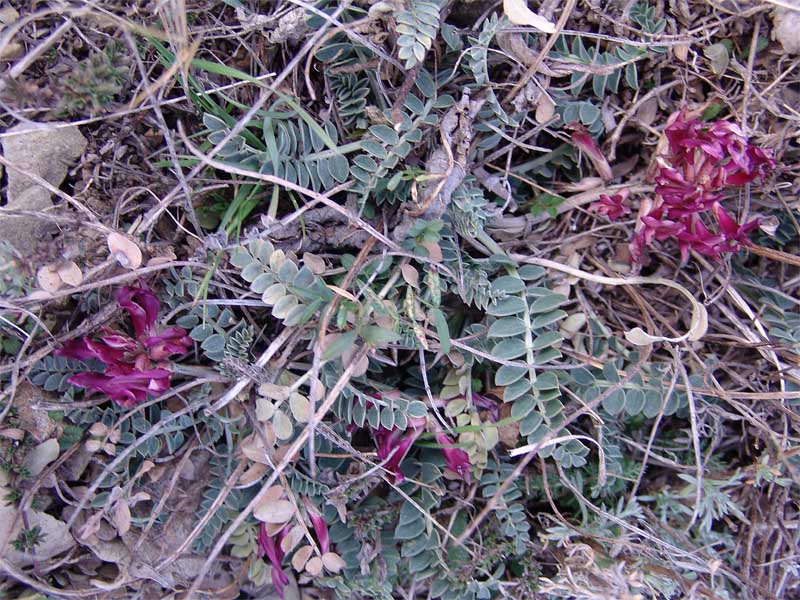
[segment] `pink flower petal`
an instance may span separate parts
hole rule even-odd
[[[589,206],[589,210],[595,212],[599,215],[606,216],[610,221],[615,221],[622,216],[630,214],[631,209],[625,202],[630,192],[626,187],[618,193],[611,196],[601,194],[598,201],[594,202]]]
[[[126,365],[120,368],[110,367],[103,373],[82,373],[71,376],[68,381],[74,385],[105,394],[118,404],[125,408],[129,408],[145,400],[148,394],[159,395],[169,389],[171,373],[164,369],[154,369],[146,371],[131,371]]]
[[[572,144],[587,156],[600,176],[605,181],[609,181],[613,179],[613,174],[610,166],[605,156],[599,149],[594,139],[586,128],[581,124],[576,122],[569,125],[569,127],[572,131],[571,138]]]
[[[149,290],[145,288],[123,287],[118,294],[118,302],[121,307],[128,312],[132,320],[136,337],[140,338],[155,324],[158,314],[160,303],[157,297]]]
[[[469,460],[469,455],[463,450],[454,446],[454,444],[446,434],[440,432],[436,434],[436,440],[442,447],[442,451],[444,455],[447,468],[455,472],[461,476],[468,485],[471,480],[471,466]]]
[[[258,533],[257,542],[259,550],[257,555],[261,557],[266,555],[272,567],[272,581],[278,595],[282,598],[284,597],[284,587],[289,584],[289,579],[283,568],[282,563],[285,555],[281,548],[280,543],[283,538],[289,533],[290,529],[289,525],[285,526],[276,536],[271,536],[267,533],[265,524],[262,523]]]
[[[312,523],[317,540],[320,546],[320,550],[322,554],[329,552],[330,548],[329,534],[327,525],[321,513],[316,508],[309,498],[304,496],[302,499]]]

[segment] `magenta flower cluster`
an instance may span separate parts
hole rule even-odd
[[[129,408],[146,399],[147,394],[158,395],[169,389],[171,374],[169,358],[185,355],[193,345],[185,330],[179,327],[169,327],[159,331],[156,322],[160,306],[158,298],[149,290],[143,287],[123,287],[118,291],[117,300],[119,307],[127,312],[133,325],[134,337],[105,327],[101,328],[102,334],[96,339],[86,337],[70,341],[55,353],[80,360],[97,359],[105,365],[105,371],[101,373],[91,372],[81,373],[71,377],[67,380],[74,385],[105,394],[122,407]]]
[[[668,150],[664,156],[659,157],[654,199],[645,201],[641,209],[636,232],[630,245],[631,257],[634,264],[640,264],[646,248],[656,241],[676,239],[683,263],[688,259],[688,252],[692,250],[719,261],[725,253],[733,252],[750,243],[747,236],[758,227],[758,219],[741,225],[721,206],[725,189],[743,185],[768,175],[775,165],[770,151],[751,145],[737,124],[726,121],[719,121],[709,124],[697,119],[688,118],[686,111],[681,111],[672,116],[665,130]],[[631,211],[625,204],[627,190],[613,196],[603,196],[589,208],[613,220]]]

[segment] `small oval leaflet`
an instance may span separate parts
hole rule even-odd
[[[259,520],[266,523],[279,524],[288,522],[294,516],[294,508],[291,502],[287,500],[272,500],[270,499],[256,507],[253,514]]]

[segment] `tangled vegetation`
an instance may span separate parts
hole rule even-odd
[[[396,599],[799,599],[800,390],[798,70],[800,10],[782,2],[562,2],[415,0],[140,2],[31,7],[21,1],[0,11],[3,202],[0,212],[0,587],[7,598],[122,597]]]

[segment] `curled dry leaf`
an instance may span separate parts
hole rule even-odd
[[[36,290],[28,295],[28,299],[33,301],[40,300],[49,300],[52,296],[52,292],[47,292],[43,290]]]
[[[111,254],[119,263],[123,267],[131,269],[137,269],[142,263],[142,253],[137,244],[125,236],[116,232],[112,232],[107,239],[108,247]]]
[[[84,446],[86,450],[90,453],[95,453],[101,450],[103,445],[101,441],[97,440],[87,440]]]
[[[274,485],[267,490],[264,495],[264,500],[279,500],[283,496],[285,491],[283,487],[279,485]]]
[[[583,328],[587,321],[587,317],[585,313],[579,312],[580,313],[575,313],[567,317],[562,323],[559,330],[565,339],[571,339]]]
[[[291,528],[289,533],[281,540],[280,545],[282,551],[287,554],[293,550],[296,546],[304,537],[304,528],[300,525],[296,525]]]
[[[289,403],[292,414],[296,421],[303,423],[309,422],[310,416],[310,401],[304,396],[295,392],[290,397]]]
[[[266,523],[275,524],[283,524],[288,522],[294,515],[294,506],[287,500],[273,500],[269,499],[259,504],[255,509],[253,514],[259,520]]]
[[[49,293],[53,293],[57,291],[61,288],[63,282],[55,267],[50,265],[46,265],[39,268],[37,272],[37,282],[41,289]]]
[[[678,44],[672,47],[673,52],[676,58],[685,63],[688,62],[688,57],[690,48],[690,44]]]
[[[291,421],[287,415],[281,410],[276,410],[273,416],[272,423],[276,436],[281,440],[287,440],[292,436],[293,430],[293,426]]]
[[[263,383],[258,388],[258,394],[267,398],[279,401],[285,401],[290,395],[289,387],[271,383]]]
[[[130,530],[131,524],[131,512],[128,504],[123,500],[121,500],[116,503],[114,513],[114,524],[120,535],[124,535]]]
[[[303,253],[303,263],[316,275],[322,275],[326,272],[326,267],[324,259],[316,255],[309,253]]]
[[[58,267],[57,272],[62,282],[71,287],[78,287],[83,281],[83,275],[80,268],[78,266],[74,261],[70,261],[63,263]]]
[[[322,401],[325,395],[325,388],[320,379],[318,378],[314,378],[310,381],[309,394],[309,398],[310,398],[317,402]]]
[[[320,557],[315,556],[309,559],[305,565],[305,570],[313,577],[319,576],[323,570],[323,563]]]
[[[675,338],[648,334],[642,328],[637,327],[625,332],[625,338],[634,345],[645,346],[656,342],[663,341],[678,343],[685,341],[697,341],[704,336],[708,328],[708,315],[705,306],[701,303],[684,287],[672,281],[657,277],[635,277],[628,280],[632,282],[639,280],[645,283],[654,283],[668,286],[682,293],[690,302],[692,306],[692,312],[689,330],[682,336]]]
[[[359,360],[353,367],[353,377],[359,377],[363,375],[367,372],[369,365],[369,359],[368,355],[363,355]]]
[[[163,254],[152,258],[147,261],[147,266],[156,266],[168,263],[175,261],[177,257],[173,250],[170,248]]]
[[[89,433],[93,436],[98,437],[105,436],[108,432],[108,427],[101,422],[95,422],[89,429]]]
[[[260,395],[256,400],[256,419],[263,422],[271,420],[273,418],[275,411],[275,406],[270,400]]]
[[[291,561],[293,568],[298,572],[302,571],[313,554],[313,546],[307,545],[298,549],[294,554]]]
[[[322,562],[325,568],[329,571],[334,573],[338,573],[343,570],[346,565],[345,561],[338,554],[334,552],[326,552],[322,557]]]
[[[260,436],[253,435],[242,443],[240,446],[241,453],[250,460],[258,463],[269,464],[268,461],[266,450]]]
[[[356,297],[348,291],[335,285],[329,284],[325,284],[329,289],[335,293],[349,300],[354,303],[358,304],[358,301]]]
[[[783,51],[788,54],[800,54],[800,11],[796,6],[791,8],[785,7],[775,8],[772,16],[773,22],[772,37],[781,44]]]
[[[416,268],[409,264],[404,264],[400,266],[402,275],[405,281],[419,291],[419,274]]]
[[[529,26],[536,28],[545,33],[555,33],[556,29],[555,25],[546,19],[531,11],[524,0],[504,0],[503,5],[504,12],[510,22],[516,25]]]
[[[441,248],[437,242],[424,241],[420,243],[427,251],[431,260],[436,263],[439,263],[443,261],[443,256]]]
[[[262,478],[267,472],[267,465],[258,462],[254,462],[242,473],[239,479],[239,484],[246,486],[250,485],[262,479]]]
[[[536,122],[543,125],[548,123],[554,118],[556,105],[547,93],[543,93],[538,100],[535,116]]]

